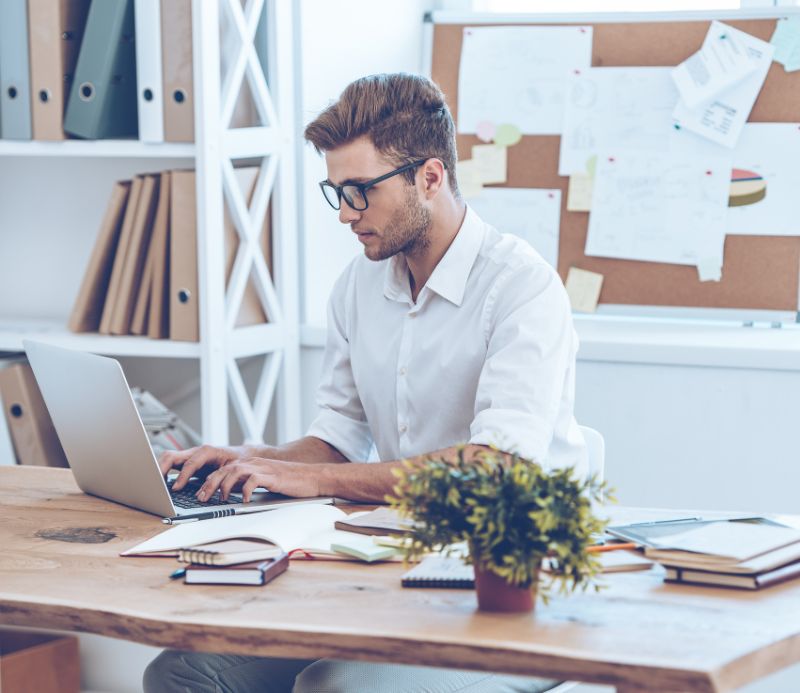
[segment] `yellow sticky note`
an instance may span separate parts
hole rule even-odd
[[[574,174],[569,177],[567,200],[567,210],[575,212],[587,212],[591,210],[591,205],[594,180],[593,176],[582,174]]]
[[[483,182],[478,168],[475,162],[471,160],[457,161],[456,172],[457,180],[459,189],[464,199],[468,199],[476,197],[481,193],[483,186]]]
[[[566,289],[573,311],[590,313],[595,312],[598,304],[603,280],[603,275],[574,267],[570,267],[566,282]]]
[[[477,169],[483,185],[492,184],[505,183],[507,179],[507,148],[497,146],[493,144],[485,144],[472,146],[472,159]]]

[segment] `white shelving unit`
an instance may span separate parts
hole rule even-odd
[[[137,141],[99,141],[25,142],[0,140],[0,177],[10,171],[3,168],[7,157],[152,159],[152,170],[160,169],[159,160],[179,159],[196,169],[200,341],[196,343],[71,333],[62,321],[0,316],[0,351],[20,351],[23,338],[38,338],[58,345],[114,356],[195,359],[199,361],[202,435],[206,441],[218,444],[229,443],[228,408],[231,402],[247,441],[261,441],[273,401],[277,407],[277,433],[280,441],[300,436],[299,339],[295,172],[293,141],[293,5],[285,0],[248,0],[243,8],[239,0],[193,0],[195,143],[148,144]],[[250,273],[270,323],[240,328],[234,324]],[[244,79],[248,83],[262,126],[233,129],[227,128]],[[235,160],[263,158],[251,204],[248,208],[233,174]],[[225,285],[223,218],[226,200],[241,241],[229,283]],[[264,356],[265,364],[252,401],[248,395],[236,359]],[[227,26],[235,32],[236,53],[221,76],[220,31],[221,12],[226,14]],[[270,200],[272,205],[273,282],[258,244]],[[259,18],[266,4],[268,45],[267,75],[262,69],[254,44]]]

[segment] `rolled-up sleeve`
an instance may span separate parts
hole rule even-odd
[[[484,310],[484,328],[488,345],[486,359],[479,378],[475,406],[475,415],[470,427],[470,443],[491,445],[545,464],[563,397],[573,395],[564,391],[570,386],[569,367],[574,361],[577,344],[569,302],[561,280],[551,267],[537,263],[511,269],[498,279],[487,299]]]
[[[333,446],[350,461],[368,459],[373,440],[363,407],[356,388],[350,361],[350,346],[347,334],[346,300],[350,286],[352,265],[337,281],[328,304],[327,333],[322,379],[317,392],[317,404],[320,410],[317,416],[311,424],[307,434],[321,439]]]

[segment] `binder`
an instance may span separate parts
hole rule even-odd
[[[110,329],[111,333],[117,335],[129,334],[136,300],[138,295],[151,235],[158,194],[157,176],[149,175],[144,177],[130,235],[130,239],[123,258],[122,273],[115,303],[113,307]]]
[[[109,286],[111,274],[131,186],[130,181],[121,181],[115,183],[78,295],[68,322],[68,328],[74,332],[93,332],[98,330]]]
[[[0,5],[0,139],[30,140],[32,132],[31,125],[30,80],[28,60],[28,18],[26,0],[4,0]]]
[[[168,269],[170,265],[170,234],[169,225],[170,221],[171,189],[172,174],[164,171],[161,175],[159,202],[156,214],[151,242],[151,249],[153,257],[152,283],[147,324],[147,333],[150,338],[159,339],[165,339],[169,337],[169,304],[170,298]]]
[[[30,366],[26,363],[19,363],[0,369],[0,391],[5,407],[5,413],[19,464],[58,467],[69,467],[67,461]]]
[[[90,5],[90,0],[28,0],[28,13],[32,136],[34,140],[62,140],[66,138],[63,126],[65,104],[73,78]]]
[[[192,47],[192,0],[169,0],[161,3],[163,91],[163,104],[164,140],[171,142],[194,142],[193,58]]]
[[[107,292],[104,303],[98,332],[104,334],[110,334],[114,307],[118,298],[125,260],[130,241],[143,183],[143,177],[137,176],[132,181],[116,251],[114,258]]]
[[[135,18],[138,122],[139,126],[139,137],[140,141],[157,143],[164,141],[161,38],[161,15],[160,0],[135,0],[134,10]]]
[[[138,136],[138,129],[133,0],[105,0],[92,3],[69,97],[64,122],[64,131],[85,139],[96,139]]]
[[[171,176],[170,223],[170,276],[169,339],[195,342],[199,340],[199,333],[196,212],[195,195],[195,171],[173,171]]]

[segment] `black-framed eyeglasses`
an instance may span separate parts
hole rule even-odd
[[[367,191],[376,184],[394,176],[422,165],[428,159],[421,159],[405,165],[390,172],[364,183],[348,183],[338,186],[326,180],[319,183],[321,189],[326,200],[334,210],[341,210],[341,198],[355,211],[365,211],[368,207]]]

